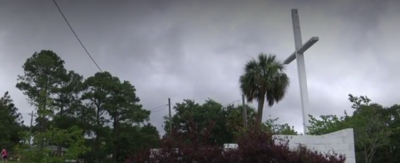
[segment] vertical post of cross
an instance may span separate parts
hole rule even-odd
[[[302,42],[301,32],[300,25],[298,10],[297,9],[293,9],[291,10],[292,16],[292,21],[294,37],[295,45],[295,49],[296,49],[284,62],[284,64],[288,64],[290,63],[295,59],[297,60],[298,78],[299,76],[300,92],[302,109],[303,123],[304,134],[306,135],[308,132],[308,119],[305,108],[306,109],[308,109],[309,105],[308,93],[306,76],[305,63],[304,56],[304,52],[319,40],[319,38],[317,37],[313,37],[304,44]]]

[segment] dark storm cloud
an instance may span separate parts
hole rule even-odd
[[[109,71],[122,79],[132,81],[145,108],[150,109],[167,103],[167,99],[171,98],[172,103],[180,102],[184,99],[193,99],[199,102],[212,98],[224,104],[240,99],[240,92],[238,88],[238,78],[243,71],[243,63],[261,52],[276,54],[281,61],[294,51],[293,36],[291,26],[290,9],[299,8],[303,42],[312,36],[319,36],[321,40],[306,53],[307,74],[310,100],[310,107],[307,112],[314,115],[327,114],[342,114],[350,105],[347,101],[347,93],[366,94],[387,105],[399,99],[386,97],[390,92],[387,88],[396,88],[397,75],[388,76],[387,74],[399,74],[393,65],[399,62],[399,57],[395,57],[394,33],[386,32],[396,26],[396,3],[387,1],[379,3],[375,1],[315,2],[307,1],[301,4],[296,1],[253,1],[249,2],[237,1],[165,1],[58,1],[59,5],[84,44],[103,70]],[[21,64],[34,52],[43,49],[53,50],[65,60],[67,68],[72,69],[86,76],[91,75],[98,71],[75,38],[54,5],[51,1],[37,0],[23,3],[15,1],[2,1],[0,7],[0,83],[0,92],[10,90],[19,108],[26,114],[33,108],[28,106],[22,93],[15,89],[16,75],[22,73]],[[284,100],[271,108],[266,107],[264,118],[279,116],[282,122],[295,125],[297,130],[301,129],[301,114],[297,71],[295,62],[287,66],[287,72],[291,79],[291,85]],[[151,114],[151,122],[161,129],[162,117],[168,113],[166,109]],[[381,55],[377,61],[376,53]],[[388,22],[393,22],[389,27]]]

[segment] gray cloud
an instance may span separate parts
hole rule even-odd
[[[313,36],[320,36],[320,41],[305,54],[310,101],[310,107],[307,112],[314,115],[327,114],[342,114],[344,110],[350,110],[350,105],[347,101],[347,94],[366,95],[385,105],[390,105],[400,100],[393,91],[400,87],[397,83],[400,73],[396,65],[400,60],[397,54],[395,39],[400,37],[395,28],[400,24],[397,18],[399,3],[394,1],[365,1],[357,0],[342,2],[321,2],[307,1],[301,4],[296,1],[275,2],[257,1],[246,3],[239,1],[222,2],[206,1],[171,1],[150,2],[146,1],[121,1],[117,2],[105,1],[58,1],[59,5],[81,39],[103,70],[109,71],[125,80],[130,80],[135,86],[145,108],[150,109],[167,103],[167,98],[171,98],[172,103],[180,102],[184,99],[194,99],[199,102],[212,98],[224,104],[240,99],[240,91],[238,87],[238,78],[243,70],[243,65],[247,60],[261,52],[276,54],[278,58],[282,60],[292,53],[294,48],[290,9],[299,8],[303,42]],[[0,27],[0,92],[10,91],[21,111],[26,113],[32,110],[19,90],[15,88],[16,76],[23,73],[21,67],[25,60],[36,51],[43,49],[53,50],[65,60],[67,68],[75,70],[88,77],[98,71],[81,47],[51,1],[40,1],[19,3],[13,1],[3,2],[0,6],[0,19],[2,23]],[[269,116],[280,117],[280,122],[294,124],[297,130],[301,130],[301,116],[298,80],[295,62],[287,66],[287,72],[291,79],[291,86],[284,100],[271,108],[266,108],[264,119]],[[162,117],[168,113],[166,109],[152,113],[151,122],[161,129]],[[29,117],[25,114],[24,119],[28,122]]]

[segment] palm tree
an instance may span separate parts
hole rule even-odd
[[[282,100],[286,92],[290,82],[288,76],[284,72],[284,64],[277,60],[275,55],[261,53],[258,56],[258,60],[254,59],[254,58],[246,63],[244,70],[244,74],[240,76],[240,87],[242,92],[246,97],[248,102],[252,102],[254,100],[258,100],[258,107],[256,121],[256,127],[261,127],[263,111],[263,107],[266,99],[269,107],[270,107]]]

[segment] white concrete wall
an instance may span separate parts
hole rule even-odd
[[[277,138],[285,138],[289,139],[289,147],[294,148],[298,147],[300,144],[304,145],[309,149],[318,151],[324,153],[330,152],[334,151],[335,153],[342,154],[346,156],[346,163],[356,163],[355,160],[354,137],[353,129],[350,128],[327,134],[318,136],[310,135],[297,135],[293,136],[285,135],[273,135]]]

